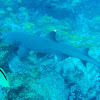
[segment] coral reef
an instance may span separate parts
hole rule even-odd
[[[6,62],[7,64],[7,59],[9,52],[9,45],[5,43],[1,42],[0,47],[0,66],[3,66]]]
[[[58,74],[54,72],[44,73],[46,74],[41,73],[40,69],[42,68],[39,67],[32,70],[32,71],[27,74],[17,74],[19,73],[11,74],[11,72],[8,76],[10,77],[11,85],[10,83],[11,87],[7,92],[7,95],[5,96],[5,100],[14,99],[21,100],[25,100],[29,99],[34,100],[59,100],[63,99],[61,100],[66,100],[66,95],[64,94],[68,91],[66,91],[66,87],[64,86],[66,86],[62,77]]]

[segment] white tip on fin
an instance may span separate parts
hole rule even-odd
[[[56,32],[56,30],[52,30],[55,32]]]
[[[46,37],[47,37],[47,38],[56,42],[58,42],[56,39],[56,30],[51,31]]]

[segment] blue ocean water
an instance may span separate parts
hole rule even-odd
[[[100,1],[98,0],[0,0],[0,66],[5,72],[9,84],[9,88],[2,85],[3,80],[1,80],[0,85],[0,100],[100,100],[100,68],[99,64],[100,60]],[[42,45],[40,45],[38,50],[34,48],[34,44],[43,43],[39,40],[34,42],[30,36],[36,35],[47,40],[51,38],[52,40],[57,42],[57,44],[64,43],[67,47],[66,43],[67,44],[75,49],[72,50],[72,48],[66,50],[66,48],[61,48],[57,46],[51,45],[50,47],[54,49],[53,54],[51,50],[52,49],[48,49],[48,52],[44,49],[46,45]],[[18,51],[21,46],[21,42],[25,41],[24,42],[25,50],[20,52],[23,56],[21,57],[18,56]],[[8,34],[8,32],[13,33],[20,32],[20,35],[17,34],[13,35]],[[48,35],[54,30],[56,30],[56,34]],[[9,35],[3,40],[1,36],[5,35],[5,34]],[[48,41],[45,41],[45,43],[49,47]],[[31,34],[28,36],[24,35],[27,33]],[[57,52],[62,50],[62,54]],[[77,53],[78,48],[81,52]],[[8,39],[8,37],[10,42],[4,40]],[[43,51],[45,52],[39,52],[39,50]],[[25,33],[23,36],[22,33],[23,32]],[[64,54],[66,52],[68,56]],[[28,48],[26,51],[26,47]]]

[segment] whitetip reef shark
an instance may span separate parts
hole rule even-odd
[[[17,54],[19,58],[23,57],[26,53],[27,50],[29,50],[27,49],[36,51],[47,54],[52,54],[57,55],[60,60],[63,60],[69,57],[75,57],[80,59],[84,65],[85,66],[86,66],[86,62],[89,62],[99,67],[100,66],[100,62],[98,62],[93,58],[88,55],[88,51],[89,49],[82,50],[71,46],[63,43],[58,42],[56,38],[56,30],[54,30],[50,32],[46,37],[42,37],[38,35],[24,32],[9,32],[2,35],[1,36],[0,38],[11,45],[18,46],[19,48],[17,52]]]

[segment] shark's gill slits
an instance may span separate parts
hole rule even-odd
[[[20,46],[21,42],[19,41],[15,41],[14,40],[13,45],[17,47],[18,46]]]

